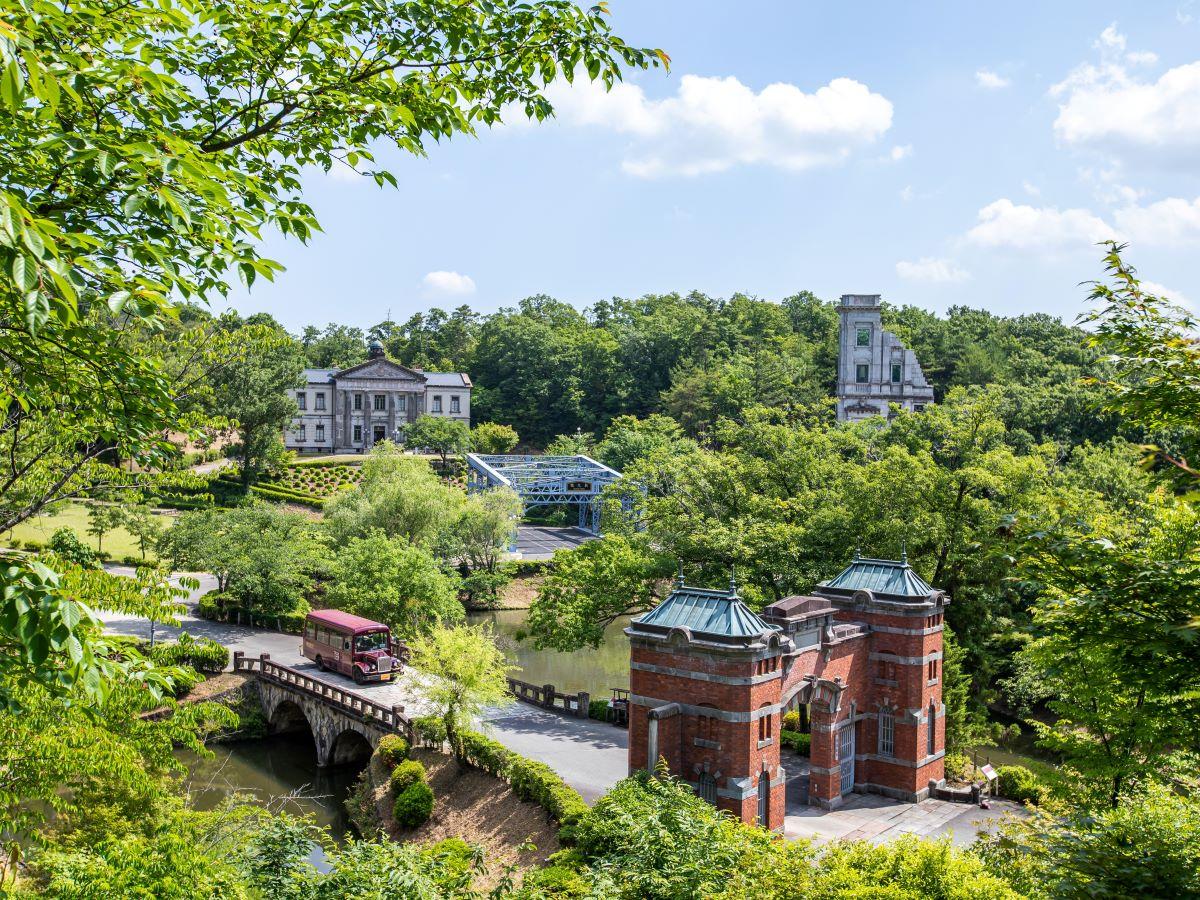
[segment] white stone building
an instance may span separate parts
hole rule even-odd
[[[381,343],[372,341],[367,362],[345,369],[305,369],[305,386],[289,392],[298,405],[298,414],[284,437],[285,448],[299,452],[351,453],[368,451],[376,442],[387,439],[402,441],[405,427],[423,414],[446,417],[470,424],[471,379],[464,373],[433,373],[403,366],[386,358]]]
[[[890,403],[907,410],[918,412],[933,401],[933,388],[927,382],[914,352],[906,348],[895,335],[881,328],[881,295],[848,295],[841,296],[840,313],[840,346],[837,394],[837,416],[839,421],[854,421],[876,416],[887,416]]]

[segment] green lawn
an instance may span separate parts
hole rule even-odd
[[[87,533],[88,518],[86,505],[76,503],[59,504],[51,514],[39,516],[17,525],[11,532],[3,533],[0,537],[4,543],[14,539],[24,542],[32,540],[45,544],[56,530],[63,527],[71,527],[83,542],[97,550],[96,537]],[[140,556],[140,550],[135,539],[122,527],[106,534],[103,541],[103,549],[116,560],[129,556]],[[174,516],[160,515],[165,526],[174,525]],[[147,551],[147,561],[154,561],[153,551]]]

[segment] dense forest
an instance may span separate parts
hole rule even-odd
[[[774,303],[741,295],[719,300],[697,292],[601,301],[582,311],[542,294],[485,317],[462,305],[450,313],[437,309],[414,315],[402,324],[386,321],[365,330],[335,324],[305,328],[299,339],[309,366],[347,366],[366,359],[367,341],[379,338],[395,361],[425,369],[467,371],[476,385],[472,406],[475,420],[522,424],[522,439],[539,448],[558,435],[581,431],[599,434],[619,415],[670,414],[692,438],[711,433],[720,417],[741,420],[748,408],[765,407],[789,411],[809,410],[834,392],[838,347],[838,315],[834,304],[804,291]],[[1087,441],[1099,444],[1117,433],[1117,421],[1097,410],[1097,389],[1084,380],[1102,374],[1098,353],[1085,344],[1083,331],[1046,314],[1006,317],[957,305],[944,318],[914,306],[884,307],[884,324],[915,350],[939,400],[956,387],[997,384],[1002,393],[1005,425],[1037,442],[1050,439],[1069,447]]]

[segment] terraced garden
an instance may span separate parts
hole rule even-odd
[[[361,476],[361,466],[321,460],[298,462],[288,467],[281,475],[269,480],[265,480],[254,486],[254,492],[272,499],[304,503],[319,507],[342,491],[351,489],[357,485]]]

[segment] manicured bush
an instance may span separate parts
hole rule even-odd
[[[781,729],[780,742],[782,747],[790,747],[798,754],[805,757],[810,756],[811,748],[811,735],[785,729]]]
[[[419,781],[411,784],[397,796],[393,806],[393,817],[397,824],[406,828],[415,828],[425,823],[431,816],[434,804],[434,794],[428,784],[423,781]]]
[[[426,781],[426,771],[424,765],[419,760],[405,759],[397,764],[393,770],[389,779],[390,788],[397,797],[413,784]]]
[[[399,735],[389,734],[382,737],[377,746],[376,751],[386,765],[394,767],[407,759],[410,749],[409,742]]]
[[[792,710],[785,713],[782,718],[782,729],[798,732],[800,727],[800,715],[798,710]]]
[[[609,706],[607,700],[590,700],[588,713],[589,718],[603,721],[607,720]]]
[[[1047,789],[1033,772],[1024,766],[1015,765],[1011,766],[1000,766],[996,769],[998,777],[996,791],[997,795],[1019,802],[1027,802],[1036,805],[1043,801],[1047,793]]]
[[[962,753],[947,753],[944,760],[945,775],[948,779],[956,781],[970,781],[974,775],[974,766],[968,756]]]
[[[148,565],[147,561],[142,559],[139,555],[130,554],[122,557],[120,561],[123,565],[137,567]]]
[[[412,720],[414,731],[424,745],[439,747],[448,739],[444,721],[439,716],[423,716]]]

